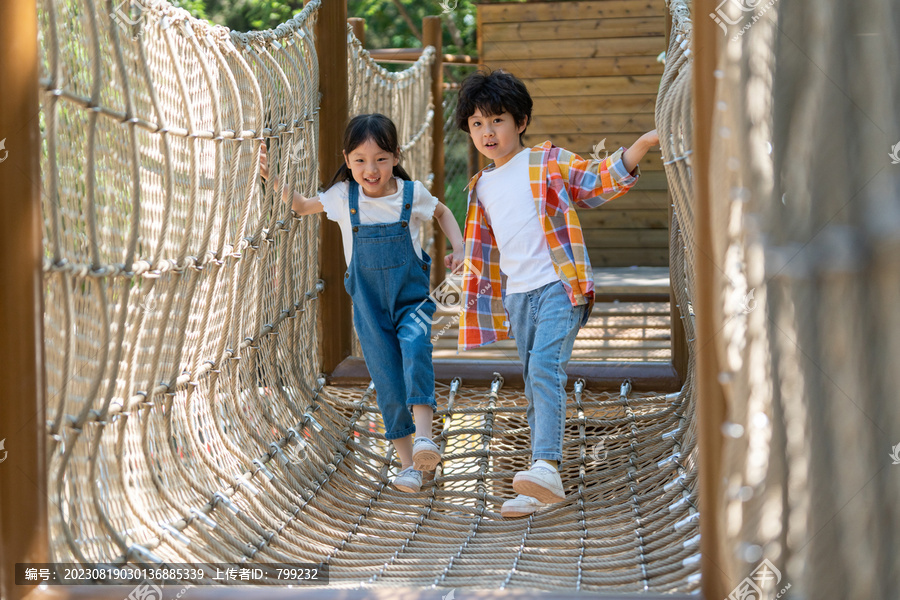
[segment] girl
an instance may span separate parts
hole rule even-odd
[[[462,262],[464,247],[460,229],[450,210],[429,193],[420,182],[414,182],[399,164],[400,152],[396,127],[390,119],[380,113],[355,116],[346,129],[343,142],[344,163],[318,197],[306,198],[297,192],[293,193],[292,210],[301,216],[324,212],[327,218],[340,224],[347,267],[343,284],[353,300],[355,325],[368,369],[377,391],[377,403],[385,423],[385,438],[392,440],[403,467],[392,483],[406,493],[420,491],[423,470],[434,470],[441,457],[438,446],[432,441],[432,420],[435,407],[431,333],[424,331],[417,320],[423,316],[432,319],[435,306],[429,297],[430,257],[422,251],[419,241],[420,228],[434,216],[452,245],[453,253],[445,258],[446,266],[453,270]],[[264,179],[268,176],[266,148],[262,145],[261,172]]]

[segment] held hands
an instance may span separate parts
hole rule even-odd
[[[463,264],[464,256],[464,250],[455,248],[451,254],[445,255],[444,260],[445,266],[449,269],[451,273],[455,273],[458,268]]]

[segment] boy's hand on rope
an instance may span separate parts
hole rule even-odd
[[[623,163],[627,172],[632,173],[640,161],[651,147],[659,145],[659,138],[656,128],[644,134],[630,147],[626,150],[622,156]]]

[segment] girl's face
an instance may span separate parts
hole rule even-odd
[[[399,156],[380,148],[374,140],[368,139],[348,153],[344,152],[345,161],[354,179],[362,188],[366,196],[373,198],[380,197],[396,193],[397,187],[392,174],[393,167],[399,164]]]

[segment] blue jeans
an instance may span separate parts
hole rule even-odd
[[[427,405],[436,410],[431,334],[420,323],[431,323],[436,304],[430,299],[430,259],[427,254],[417,255],[413,247],[408,226],[413,198],[413,182],[404,181],[404,202],[399,221],[394,223],[363,225],[359,223],[358,187],[355,181],[351,181],[349,199],[353,237],[353,253],[343,282],[354,303],[354,321],[365,361],[376,390],[377,403],[384,421],[386,439],[391,440],[402,438],[416,432],[410,406]]]
[[[560,282],[554,282],[528,292],[505,295],[504,305],[509,315],[511,328],[523,366],[528,423],[531,431],[532,460],[540,459],[561,461],[566,412],[566,367],[571,357],[575,339],[580,327],[586,305],[573,306]]]

